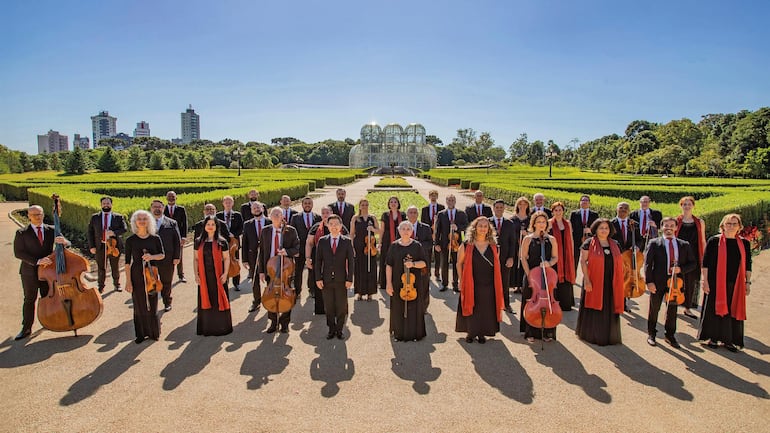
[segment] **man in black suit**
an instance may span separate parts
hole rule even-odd
[[[614,227],[614,234],[612,237],[618,242],[621,253],[633,248],[635,241],[637,249],[641,249],[641,236],[638,230],[638,224],[629,218],[630,205],[626,202],[621,202],[617,204],[616,215],[610,222]]]
[[[477,190],[474,195],[475,202],[471,205],[465,208],[465,212],[468,218],[469,223],[473,221],[479,217],[485,217],[487,218],[492,217],[493,213],[491,207],[483,203],[484,198],[484,194],[481,190]]]
[[[570,222],[572,229],[572,234],[574,247],[574,251],[579,252],[585,236],[586,238],[591,236],[590,227],[599,216],[597,212],[590,210],[590,198],[587,194],[580,197],[580,209],[571,212],[570,217]],[[574,256],[574,265],[577,269],[580,254],[575,253]]]
[[[648,344],[655,346],[656,329],[659,311],[668,291],[667,281],[673,273],[681,278],[682,274],[694,270],[698,263],[689,242],[675,238],[676,222],[674,218],[668,217],[661,220],[661,224],[663,235],[649,241],[645,253],[644,271],[647,288],[651,292],[650,299],[648,321]],[[681,347],[675,337],[676,327],[677,303],[668,303],[665,324],[665,341],[675,348]]]
[[[125,218],[120,214],[112,212],[112,197],[105,196],[101,198],[100,202],[102,211],[92,215],[87,230],[87,238],[90,252],[94,255],[97,263],[98,273],[98,289],[101,294],[104,290],[106,277],[106,266],[108,261],[111,269],[113,283],[116,291],[121,291],[120,282],[120,274],[118,266],[119,257],[111,256],[106,255],[106,241],[114,237],[117,241],[117,247],[120,255],[123,251],[123,241],[122,236],[127,230]]]
[[[177,265],[177,273],[180,282],[185,283],[187,281],[184,275],[183,262],[183,249],[186,242],[188,231],[188,222],[185,208],[176,204],[177,196],[174,191],[168,191],[166,195],[167,204],[164,210],[164,216],[168,217],[176,221],[180,236],[181,248],[180,259]]]
[[[336,191],[337,201],[329,204],[328,206],[332,209],[333,214],[340,216],[343,224],[348,231],[350,231],[350,223],[355,214],[355,206],[345,201],[346,195],[346,190],[339,187]]]
[[[459,292],[457,266],[457,252],[450,251],[450,237],[453,233],[459,235],[458,243],[462,244],[464,232],[468,225],[468,219],[466,213],[455,208],[456,198],[452,193],[446,197],[447,208],[439,212],[436,218],[435,235],[435,251],[441,253],[440,263],[441,265],[441,275],[442,287],[439,291],[446,291],[448,287],[449,277],[449,262],[452,261],[452,287],[455,292]]]
[[[497,243],[499,250],[500,267],[503,284],[504,305],[507,313],[513,313],[510,303],[509,287],[510,276],[510,272],[516,260],[515,253],[518,240],[514,235],[514,226],[512,221],[504,217],[505,205],[504,200],[499,199],[494,202],[493,208],[494,216],[489,218],[489,222],[495,229],[497,236]]]
[[[232,247],[232,242],[235,241],[240,242],[240,240],[243,230],[244,219],[241,213],[233,210],[234,202],[233,196],[224,196],[222,201],[223,205],[223,211],[217,213],[216,216],[219,220],[224,221],[227,228],[231,236],[230,241]],[[240,283],[240,275],[232,276],[232,282],[236,291],[240,291],[239,285]],[[236,252],[235,257],[231,257],[231,260],[239,260],[239,255],[237,249]]]
[[[166,313],[172,309],[172,284],[174,269],[181,258],[181,238],[178,229],[178,225],[176,221],[163,215],[164,205],[162,201],[158,200],[152,200],[150,208],[151,212],[156,221],[157,234],[160,238],[162,243],[165,255],[164,259],[153,263],[158,268],[158,272],[161,280],[162,286],[161,296],[163,300]]]
[[[204,232],[205,222],[205,217],[210,216],[216,217],[217,213],[217,210],[215,205],[211,203],[204,204],[203,218],[193,225],[194,240],[201,236]],[[219,235],[230,242],[230,233],[224,221],[219,220]]]
[[[240,205],[240,212],[245,219],[249,219],[244,216],[246,215],[250,215],[251,209],[251,203],[258,201],[259,197],[259,192],[255,189],[253,189],[248,192],[247,197],[248,197],[248,201]],[[266,216],[268,213],[266,205],[263,202],[263,209],[262,213]]]
[[[284,220],[289,225],[293,217],[297,212],[291,208],[291,198],[287,195],[283,195],[279,202],[279,207],[281,208]]]
[[[349,237],[345,236],[340,233],[343,224],[339,215],[332,215],[326,220],[330,233],[320,238],[317,244],[313,270],[317,287],[323,292],[324,307],[329,330],[326,339],[330,339],[335,336],[339,339],[343,339],[343,328],[348,312],[347,290],[352,286],[354,271],[354,251],[352,241]]]
[[[271,225],[262,229],[261,239],[259,251],[258,266],[259,283],[270,283],[267,279],[267,263],[269,259],[276,255],[281,255],[290,260],[298,256],[300,247],[298,235],[295,228],[287,224],[281,228],[283,220],[282,208],[278,207],[273,207],[270,212]],[[288,332],[288,325],[291,315],[291,311],[279,315],[274,312],[269,312],[268,316],[270,324],[266,332],[271,333],[276,332],[280,323],[280,332],[284,333]]]
[[[70,245],[69,241],[62,236],[54,237],[55,232],[54,227],[43,224],[44,212],[42,207],[34,205],[28,208],[27,214],[30,221],[27,227],[17,230],[14,240],[14,256],[21,260],[19,272],[24,295],[22,329],[15,337],[15,340],[20,340],[29,336],[35,319],[35,304],[37,300],[39,291],[41,296],[46,296],[48,291],[48,283],[38,279],[38,266],[49,266],[53,262],[47,257],[53,252],[54,244]]]
[[[642,243],[643,246],[647,239],[657,237],[657,232],[662,220],[663,216],[661,212],[650,208],[650,197],[645,195],[639,199],[640,209],[631,212],[630,218],[638,223],[640,232],[644,240]]]
[[[308,272],[307,283],[302,278],[306,263],[305,247],[310,229],[318,222],[321,221],[321,216],[312,211],[314,203],[312,198],[306,197],[301,201],[302,212],[297,213],[296,212],[289,224],[296,229],[300,243],[300,251],[295,263],[295,271],[294,282],[297,297],[299,297],[303,288],[303,284],[307,284],[308,288],[314,287],[314,277],[311,272]],[[315,294],[311,292],[311,297]]]
[[[248,311],[251,312],[258,311],[261,306],[261,293],[258,278],[254,278],[254,274],[257,268],[257,262],[261,237],[262,229],[267,226],[273,223],[263,215],[263,204],[258,201],[251,202],[251,212],[253,217],[244,223],[244,227],[242,235],[241,254],[243,258],[243,263],[249,273],[249,277],[252,281],[253,302]]]
[[[417,207],[412,205],[408,207],[406,213],[407,219],[412,226],[412,238],[418,241],[422,247],[426,257],[430,257],[433,247],[433,240],[432,231],[430,226],[418,220],[419,211]],[[425,313],[429,305],[430,298],[429,293],[430,277],[430,268],[427,266],[419,270],[425,276],[421,279],[422,286],[418,295],[418,299],[424,300],[423,307]]]
[[[438,190],[430,190],[428,194],[430,201],[428,205],[422,208],[421,213],[420,221],[430,226],[433,233],[435,233],[435,222],[437,213],[445,209],[445,206],[437,202],[438,198]],[[440,253],[432,250],[426,257],[431,258],[433,262],[434,271],[434,275],[437,280],[440,278],[439,269]],[[428,275],[430,275],[430,260],[427,260]]]
[[[545,212],[549,219],[553,217],[552,212],[545,204],[546,200],[544,194],[540,193],[536,193],[533,197],[533,202],[534,206],[530,213],[533,213],[539,211]]]

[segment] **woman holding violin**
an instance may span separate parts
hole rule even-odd
[[[136,338],[134,342],[138,344],[148,338],[157,341],[160,335],[160,322],[157,315],[158,295],[162,289],[156,267],[150,265],[150,261],[160,261],[164,259],[165,255],[161,239],[157,236],[155,220],[150,213],[144,210],[137,210],[131,215],[130,224],[133,234],[125,240],[125,267],[126,291],[132,295],[134,324]]]
[[[365,199],[360,199],[358,206],[359,213],[354,219],[351,225],[351,236],[353,243],[355,254],[355,262],[354,289],[356,296],[356,300],[361,300],[362,296],[366,296],[366,301],[371,301],[373,295],[377,290],[377,283],[378,269],[376,257],[378,252],[376,246],[376,235],[379,230],[379,225],[377,220],[373,215],[369,214],[369,202]]]
[[[493,336],[498,332],[504,306],[502,276],[498,249],[494,232],[487,218],[481,217],[471,222],[466,232],[466,241],[458,251],[458,271],[460,279],[460,295],[456,319],[455,332],[467,332],[465,342],[472,343],[476,337],[480,344],[486,343],[486,336]]]
[[[530,202],[526,197],[522,196],[517,199],[515,203],[515,212],[511,219],[514,225],[515,249],[515,258],[520,258],[520,249],[523,238],[528,234],[528,230],[530,223]],[[516,259],[516,263],[512,269],[510,285],[514,288],[514,292],[520,292],[526,275],[525,275],[521,260]]]
[[[381,217],[382,225],[379,234],[380,241],[379,245],[380,255],[380,268],[379,282],[381,288],[387,286],[387,281],[385,273],[386,260],[390,245],[399,238],[398,227],[401,222],[406,220],[406,216],[404,212],[400,211],[400,200],[395,196],[391,196],[388,200],[388,211],[383,213]]]
[[[541,272],[541,266],[555,269],[558,261],[558,250],[555,237],[547,234],[549,230],[549,220],[546,212],[535,212],[531,217],[528,229],[531,233],[522,239],[521,250],[521,261],[524,273],[528,275],[532,272]],[[533,289],[529,283],[528,278],[524,278],[520,316],[520,330],[528,341],[533,343],[535,339],[542,338],[546,341],[551,341],[556,338],[556,327],[542,329],[529,324],[524,318],[525,307],[528,301],[532,297]],[[545,261],[541,260],[543,249]]]
[[[223,286],[227,282],[230,257],[228,250],[228,242],[219,234],[221,221],[215,215],[207,215],[203,221],[203,231],[199,237],[194,240],[193,267],[195,271],[195,279],[198,286],[197,335],[210,336],[216,336],[230,334],[233,329],[228,293]]]
[[[622,344],[619,316],[624,312],[624,282],[622,254],[617,241],[611,238],[615,232],[612,224],[607,218],[599,218],[590,226],[591,236],[582,244],[579,261],[584,277],[578,316],[575,333],[580,339],[601,346]]]
[[[703,262],[703,257],[706,243],[705,226],[705,221],[692,213],[695,206],[695,198],[691,196],[684,196],[679,202],[682,213],[676,217],[677,226],[676,229],[676,237],[688,242],[696,256],[697,262],[697,266],[694,270],[687,272],[683,275],[684,283],[684,294],[685,298],[683,315],[692,318],[698,317],[689,308],[698,306],[697,289],[699,284],[701,263]]]
[[[402,221],[398,226],[399,239],[390,246],[386,260],[386,291],[390,298],[390,332],[396,341],[405,341],[420,340],[426,336],[426,331],[423,305],[424,301],[415,296],[423,278],[428,278],[419,271],[427,266],[424,250],[418,241],[412,239],[413,226],[409,221]]]
[[[565,208],[562,202],[558,201],[551,205],[551,211],[553,216],[549,222],[550,227],[549,234],[553,236],[556,241],[558,256],[558,261],[557,272],[558,278],[556,288],[554,291],[555,298],[559,303],[562,311],[570,311],[575,306],[573,287],[575,280],[576,271],[571,264],[574,263],[574,246],[572,238],[572,228],[570,222],[564,218]]]
[[[701,274],[701,287],[706,297],[702,314],[703,318],[698,340],[708,340],[707,346],[717,348],[720,341],[730,351],[735,352],[744,346],[744,323],[746,319],[746,297],[750,294],[751,282],[752,259],[750,243],[738,235],[743,227],[740,215],[732,213],[724,216],[720,224],[720,233],[710,238],[706,245]]]

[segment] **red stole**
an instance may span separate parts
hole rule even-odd
[[[230,306],[228,298],[220,279],[223,272],[222,251],[219,244],[216,240],[212,242],[212,252],[214,261],[215,273],[217,284],[217,288],[219,311],[229,310]],[[201,308],[207,310],[212,308],[209,297],[206,279],[206,272],[204,264],[203,251],[205,241],[200,243],[198,250],[198,270],[197,268],[200,284],[199,288],[201,300]]]
[[[474,246],[473,242],[469,242],[465,248],[465,253],[462,280],[461,284],[462,316],[470,316],[473,314],[474,302],[474,285],[472,261]],[[497,246],[490,244],[489,246],[492,250],[494,258],[493,265],[495,294],[496,314],[498,323],[502,321],[503,300],[502,296],[503,294],[501,272],[499,260],[499,254]]]
[[[568,220],[562,219],[565,227],[565,239],[563,243],[562,237],[559,232],[558,225],[554,218],[550,218],[550,223],[552,228],[551,233],[556,239],[558,254],[558,261],[557,266],[558,282],[568,282],[574,285],[575,279],[575,269],[573,265],[574,261],[574,247],[572,235],[571,225]]]
[[[594,290],[585,293],[585,307],[596,310],[602,310],[603,304],[604,278],[604,252],[599,240],[594,236],[590,242],[588,252],[588,276]],[[616,243],[610,240],[610,248],[613,259],[613,279],[612,286],[613,294],[614,312],[621,315],[624,311],[624,300],[623,287],[624,283],[623,274],[623,268],[620,250]]]
[[[397,222],[394,223],[392,210],[388,212],[390,235],[389,242],[392,243],[397,239],[395,234],[396,228],[402,221],[401,212],[397,210]]]
[[[719,238],[717,264],[715,310],[717,315],[723,317],[730,313],[733,318],[741,321],[746,320],[746,277],[745,273],[746,259],[746,251],[741,237],[736,237],[736,239],[741,257],[732,300],[730,309],[728,312],[727,303],[727,256],[726,237],[723,233]]]
[[[314,241],[314,245],[317,245],[321,237],[323,237],[325,232],[324,229],[324,224],[323,219],[319,224],[319,225],[313,240]]]
[[[700,218],[693,215],[693,220],[695,224],[697,233],[698,245],[699,263],[702,264],[705,247],[705,242],[703,238],[703,230]],[[683,215],[679,215],[676,219],[677,223],[677,227],[675,232],[675,236],[678,237],[683,221]]]

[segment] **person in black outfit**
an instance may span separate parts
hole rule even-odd
[[[194,258],[195,279],[198,286],[197,335],[210,336],[217,336],[230,334],[233,329],[231,311],[226,283],[230,259],[227,240],[219,235],[219,226],[221,222],[216,216],[210,215],[203,219],[204,225],[202,234],[194,240],[195,253]]]
[[[359,214],[351,221],[351,236],[353,243],[356,263],[355,267],[354,284],[356,300],[361,300],[365,294],[367,301],[371,301],[372,295],[377,292],[378,262],[376,258],[376,234],[379,230],[378,222],[375,216],[369,214],[369,202],[365,199],[361,199],[358,204]],[[374,251],[374,257],[369,250],[365,253],[368,238],[371,247]]]
[[[299,255],[300,244],[298,236],[295,228],[287,224],[283,226],[283,216],[281,207],[273,207],[270,212],[271,225],[263,228],[262,230],[258,262],[258,273],[260,283],[269,284],[267,269],[268,260],[277,255],[283,256],[287,259],[291,260]],[[268,317],[271,323],[265,332],[270,333],[276,332],[280,323],[280,332],[287,333],[291,315],[291,310],[287,312],[279,314],[275,312],[269,312]],[[293,281],[291,285],[293,288]]]
[[[170,218],[163,215],[164,204],[159,200],[153,200],[150,207],[156,226],[156,234],[160,237],[164,250],[165,257],[162,261],[154,262],[153,265],[157,266],[159,275],[163,286],[161,293],[164,305],[164,310],[167,312],[172,309],[172,284],[174,269],[181,258],[181,242],[177,222]]]
[[[240,212],[242,216],[250,214],[251,210],[251,204],[259,200],[259,192],[255,189],[253,189],[248,192],[247,197],[248,197],[248,201],[240,205]],[[265,215],[269,214],[266,206],[263,202],[263,206],[262,213]]]
[[[164,216],[168,217],[176,221],[180,236],[181,248],[180,259],[177,265],[177,272],[180,283],[186,283],[187,281],[184,275],[183,260],[183,256],[184,246],[187,240],[188,226],[186,211],[184,207],[176,204],[177,194],[173,191],[168,191],[166,195],[167,204],[164,209]]]
[[[544,194],[540,193],[535,193],[533,196],[533,206],[530,212],[532,213],[540,211],[545,212],[550,220],[553,216],[552,210],[548,207],[546,207],[546,202]]]
[[[471,222],[477,218],[482,216],[487,218],[492,217],[493,213],[491,207],[483,203],[484,198],[484,194],[481,190],[477,190],[474,194],[475,202],[472,204],[466,207],[465,212],[468,218],[468,221]]]
[[[315,287],[313,272],[308,272],[307,281],[302,278],[306,263],[305,246],[311,228],[321,220],[321,216],[312,211],[314,203],[312,198],[306,197],[301,200],[302,212],[294,214],[289,224],[296,229],[300,243],[300,253],[295,262],[295,272],[294,279],[296,294],[299,299],[304,284],[307,285],[311,298],[316,294],[310,289]]]
[[[330,339],[335,336],[339,339],[343,339],[343,329],[348,313],[347,291],[352,285],[355,265],[354,258],[353,244],[350,238],[341,234],[342,222],[340,216],[334,214],[328,218],[327,223],[330,233],[322,237],[317,244],[313,268],[317,287],[323,292],[325,313],[329,330],[326,339]]]
[[[334,214],[340,216],[343,224],[349,232],[351,228],[351,221],[355,214],[355,209],[353,205],[345,201],[346,195],[345,189],[339,188],[336,191],[337,201],[333,202],[328,205]]]
[[[308,282],[310,286],[309,290],[314,294],[314,314],[325,314],[325,304],[322,291],[317,289],[314,270],[314,261],[316,253],[316,248],[319,240],[324,236],[330,233],[327,221],[329,217],[333,215],[331,209],[327,206],[321,207],[321,219],[317,224],[313,225],[308,233],[307,239],[304,245],[306,264],[309,273]],[[343,224],[341,231],[346,236],[348,233]]]
[[[426,336],[425,318],[424,310],[419,289],[417,293],[417,298],[411,301],[407,301],[401,298],[400,293],[403,286],[402,277],[407,271],[415,278],[414,287],[417,288],[421,286],[421,279],[426,277],[418,270],[426,267],[426,260],[422,246],[416,240],[412,239],[412,225],[407,221],[402,221],[397,228],[400,237],[391,245],[386,260],[386,276],[387,280],[386,291],[390,298],[390,326],[389,331],[396,341],[415,341],[420,340]]]
[[[600,217],[597,212],[590,210],[590,198],[587,194],[580,197],[580,209],[571,212],[570,217],[570,222],[573,231],[572,235],[573,239],[574,247],[573,251],[578,251],[586,238],[590,236],[591,231],[590,228],[594,221]],[[575,253],[574,258],[574,265],[576,269],[580,255]]]
[[[706,225],[703,219],[694,215],[693,211],[695,207],[695,198],[691,196],[687,196],[680,199],[679,203],[682,213],[676,218],[677,222],[677,227],[675,233],[676,237],[689,242],[697,261],[697,265],[696,269],[683,275],[684,281],[684,294],[685,300],[683,305],[684,309],[683,314],[688,317],[693,318],[697,317],[689,308],[698,307],[698,301],[700,272],[706,241]]]
[[[557,201],[551,204],[551,211],[553,216],[549,221],[551,229],[549,233],[555,238],[558,252],[557,283],[554,292],[554,296],[559,302],[562,311],[571,311],[575,304],[574,299],[574,287],[576,271],[572,264],[574,263],[573,256],[580,253],[574,251],[574,243],[572,240],[572,230],[569,222],[564,218],[565,210],[564,203]]]
[[[401,206],[399,198],[395,196],[391,196],[388,200],[388,211],[383,213],[381,217],[381,224],[379,236],[380,266],[380,273],[379,278],[380,288],[386,287],[386,265],[385,261],[387,257],[389,247],[394,241],[398,239],[398,232],[397,228],[400,223],[406,219],[405,213],[399,210]]]
[[[458,235],[458,243],[462,243],[462,235],[469,223],[466,213],[455,208],[456,198],[452,193],[446,197],[447,208],[439,213],[437,217],[434,234],[435,244],[435,251],[441,253],[441,277],[442,287],[439,291],[446,291],[449,283],[449,262],[452,261],[452,287],[455,292],[459,292],[458,283],[457,260],[457,253],[450,250],[450,235],[454,234]]]
[[[504,306],[505,310],[509,313],[513,313],[510,303],[509,287],[510,273],[516,261],[515,252],[516,254],[518,240],[515,236],[514,229],[514,225],[512,221],[504,217],[505,203],[503,200],[495,200],[493,207],[494,216],[488,219],[494,230],[496,237],[496,244],[499,249],[499,255]]]
[[[291,208],[291,197],[287,195],[282,195],[279,202],[279,206],[282,211],[283,219],[286,224],[290,224],[292,220],[294,215],[298,212],[292,209]]]
[[[439,194],[437,190],[429,190],[428,195],[430,200],[429,204],[422,208],[421,213],[420,221],[430,226],[434,236],[434,242],[435,240],[435,222],[437,213],[445,209],[445,206],[437,202]],[[433,249],[428,257],[428,274],[430,274],[430,262],[433,262],[433,269],[436,280],[438,281],[440,277],[439,269],[440,253],[434,250]]]
[[[251,202],[251,212],[253,217],[244,223],[244,228],[242,236],[241,255],[244,259],[243,264],[248,270],[252,285],[253,299],[252,303],[248,311],[253,312],[258,311],[261,306],[261,293],[257,278],[253,278],[257,268],[257,262],[262,230],[266,226],[273,223],[262,214],[263,206],[261,202],[255,201]]]
[[[410,206],[406,212],[407,220],[412,226],[412,238],[418,241],[424,250],[426,259],[426,267],[421,270],[422,276],[419,296],[422,300],[424,312],[426,312],[430,302],[430,293],[429,289],[430,281],[429,266],[427,266],[428,258],[433,250],[432,231],[428,225],[418,221],[419,212],[417,206]]]
[[[640,208],[631,212],[629,218],[637,222],[638,224],[638,228],[641,235],[642,239],[639,243],[641,251],[645,249],[646,243],[649,239],[657,237],[657,233],[661,223],[663,216],[661,212],[650,208],[650,197],[645,195],[639,199]]]
[[[112,212],[112,197],[105,196],[101,198],[101,207],[102,211],[92,215],[87,230],[87,238],[90,252],[94,255],[98,270],[98,289],[101,294],[104,290],[106,277],[106,266],[108,261],[111,269],[113,283],[116,291],[121,291],[120,282],[120,274],[118,264],[119,256],[106,256],[106,242],[113,238],[117,240],[117,247],[120,254],[124,249],[122,237],[127,230],[126,222],[123,215]]]
[[[243,232],[244,219],[241,213],[233,210],[234,200],[232,196],[225,196],[222,201],[224,210],[217,213],[216,216],[220,221],[224,221],[226,227],[230,234],[229,242],[240,242],[241,236]],[[240,291],[239,285],[240,283],[240,275],[232,276],[232,282],[236,291]],[[235,256],[236,257],[231,257],[231,260],[239,260],[239,255],[237,250]]]
[[[13,244],[14,256],[21,261],[19,270],[24,296],[22,312],[22,330],[15,336],[15,340],[20,340],[29,336],[35,319],[35,305],[39,292],[41,296],[46,296],[48,292],[48,283],[38,279],[38,266],[50,266],[52,262],[48,256],[53,252],[54,244],[61,244],[68,247],[71,243],[62,236],[54,237],[55,232],[54,227],[43,223],[44,215],[43,207],[32,205],[27,210],[27,215],[30,221],[26,228],[17,230]]]
[[[656,330],[658,315],[662,303],[666,298],[666,293],[669,291],[667,281],[674,273],[681,278],[683,274],[691,271],[697,267],[698,263],[689,243],[675,237],[676,222],[675,218],[665,217],[661,223],[663,235],[648,242],[645,253],[644,271],[647,288],[651,294],[648,319],[648,344],[655,346]],[[665,340],[674,348],[680,347],[675,337],[677,304],[673,302],[667,304],[667,309],[665,325]]]
[[[513,225],[514,237],[516,240],[514,255],[516,259],[516,263],[511,273],[510,284],[513,288],[514,293],[520,293],[525,277],[521,260],[520,247],[523,239],[528,233],[528,229],[530,225],[530,202],[526,197],[522,196],[516,200],[514,208],[514,215],[510,218]]]
[[[161,239],[157,236],[155,221],[151,214],[144,210],[137,210],[132,214],[130,222],[133,234],[127,238],[125,246],[126,248],[125,265],[126,289],[132,296],[134,325],[136,338],[135,343],[139,344],[147,338],[157,341],[160,335],[160,322],[157,314],[158,300],[158,293],[147,293],[144,272],[144,263],[163,261],[165,256]]]
[[[550,267],[558,271],[556,267],[558,261],[557,242],[553,236],[548,235],[549,227],[549,221],[547,215],[543,212],[535,212],[531,217],[529,229],[531,233],[523,239],[521,247],[521,258],[524,271],[524,275],[529,275],[530,271],[541,266],[541,263],[545,263],[545,267]],[[556,337],[556,328],[546,328],[541,333],[541,328],[530,325],[524,318],[524,310],[526,303],[532,296],[533,291],[529,284],[528,278],[525,276],[522,291],[522,295],[520,315],[520,329],[529,343],[542,337],[544,341],[553,341]],[[544,250],[544,262],[541,257]]]

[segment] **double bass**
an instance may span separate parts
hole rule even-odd
[[[540,238],[541,248],[541,261],[540,266],[536,269],[531,269],[527,276],[529,284],[532,289],[532,297],[528,300],[524,310],[524,318],[530,326],[541,328],[541,338],[544,338],[544,332],[545,328],[554,328],[562,321],[562,310],[557,300],[553,297],[553,293],[558,281],[558,274],[553,268],[545,266],[546,259],[545,254],[545,234],[543,233]],[[541,350],[543,348],[541,339]]]
[[[646,287],[644,276],[642,274],[642,264],[644,261],[644,254],[638,249],[635,236],[636,230],[633,229],[635,222],[634,220],[630,220],[629,228],[631,228],[632,244],[632,248],[622,253],[624,281],[624,297],[629,298],[636,298],[641,296],[645,293]]]
[[[48,257],[53,264],[38,267],[38,279],[46,281],[49,287],[48,294],[38,300],[37,311],[38,319],[44,328],[57,332],[73,331],[77,336],[77,330],[88,325],[98,319],[103,311],[103,303],[101,295],[96,288],[87,288],[81,278],[83,273],[88,271],[89,263],[85,258],[78,254],[65,248],[60,244],[55,244],[54,252]],[[53,194],[53,215],[56,237],[61,235],[60,219],[61,207],[58,194]]]
[[[284,313],[289,311],[293,308],[296,298],[296,294],[292,282],[295,270],[295,266],[294,259],[277,254],[267,261],[266,266],[267,274],[270,278],[270,281],[263,292],[261,300],[262,304],[269,312],[278,313]],[[281,232],[283,233],[286,222],[281,223]],[[283,236],[281,236],[281,249],[283,249]]]

